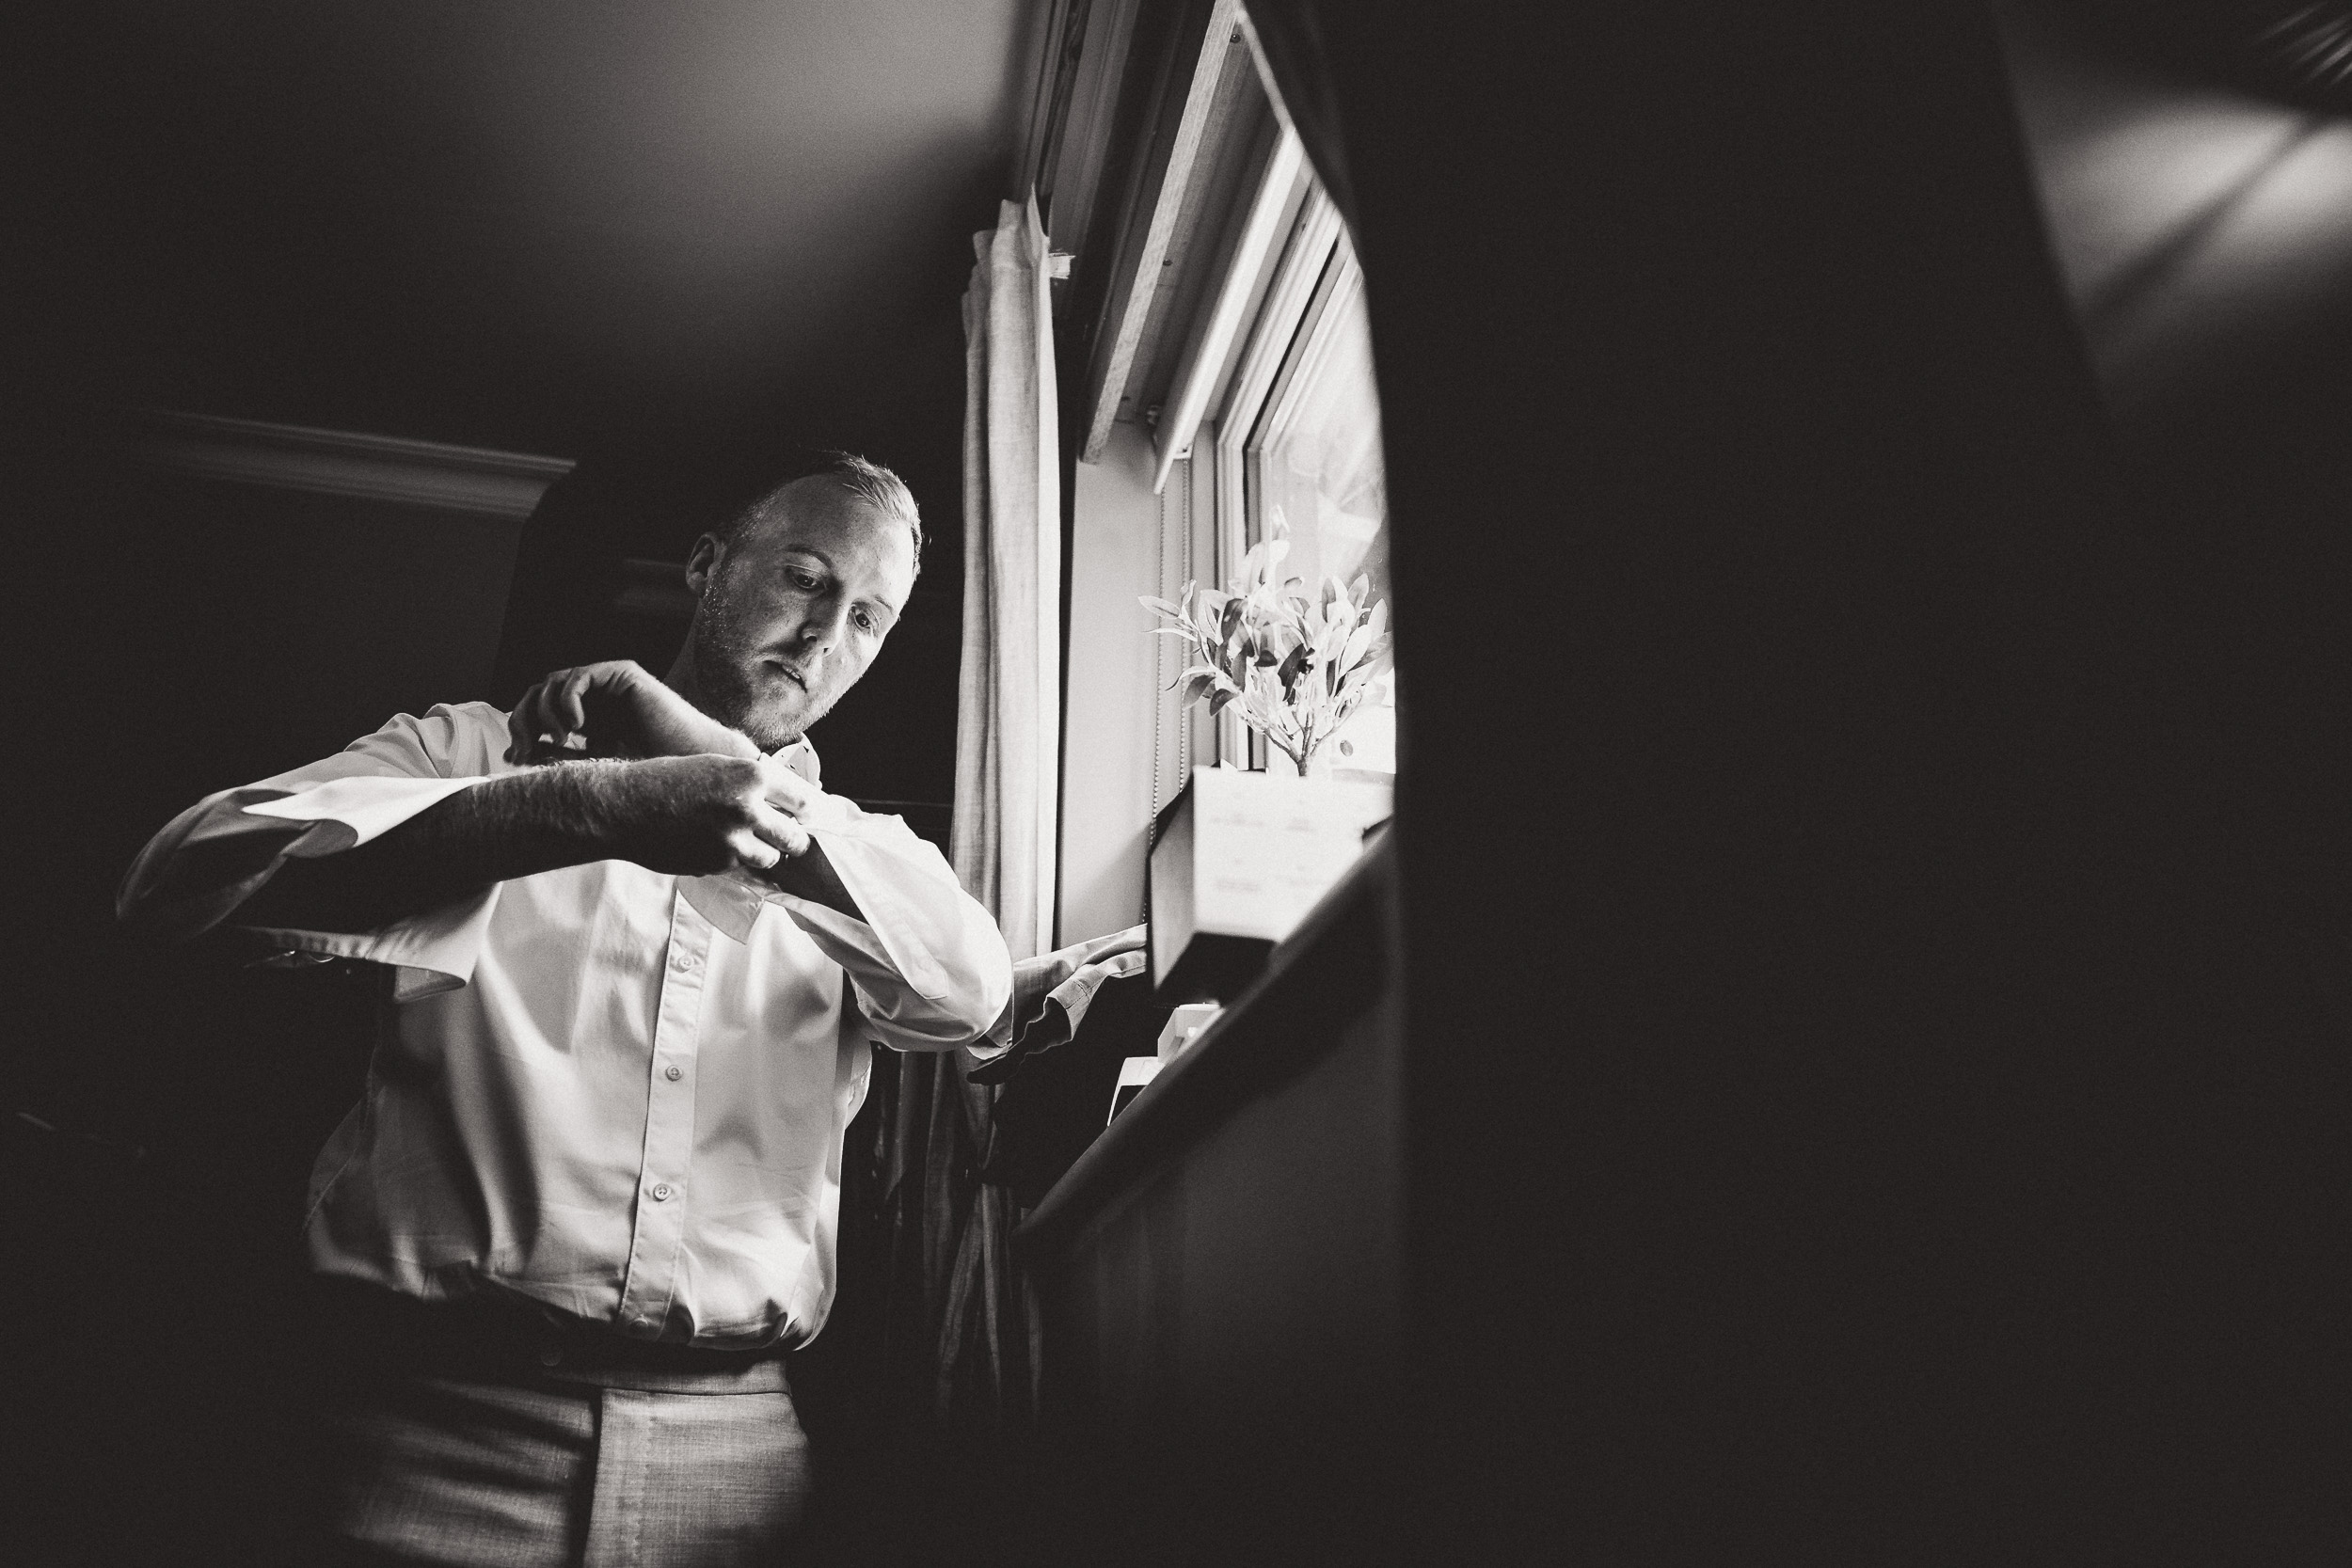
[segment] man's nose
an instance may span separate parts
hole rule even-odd
[[[847,604],[837,602],[813,606],[803,626],[803,641],[805,647],[814,652],[828,653],[838,644],[845,632],[848,614]]]

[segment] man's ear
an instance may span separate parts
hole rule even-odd
[[[706,533],[698,538],[690,555],[685,573],[686,585],[691,594],[697,600],[701,598],[724,552],[724,546],[715,534]]]

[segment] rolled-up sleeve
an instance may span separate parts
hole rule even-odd
[[[982,1037],[1004,1012],[1012,991],[1010,957],[993,920],[961,887],[945,858],[897,816],[868,815],[839,797],[826,796],[803,820],[866,918],[862,921],[808,899],[770,888],[765,891],[847,973],[876,1039],[898,1050],[940,1051],[964,1046],[985,1055],[1002,1048]]]
[[[192,938],[229,921],[288,859],[324,857],[368,843],[439,801],[510,768],[503,762],[504,717],[485,705],[433,707],[421,720],[405,714],[332,757],[207,798],[174,818],[139,852],[117,891],[119,919],[170,940]],[[466,899],[367,931],[348,933],[256,927],[290,947],[386,964],[396,970],[395,993],[405,999],[469,981],[497,893],[494,886]]]

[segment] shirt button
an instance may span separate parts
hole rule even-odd
[[[675,1082],[682,1079],[682,1069],[674,1064],[664,1069],[664,1075],[666,1079]]]
[[[666,1183],[657,1183],[651,1190],[652,1196],[658,1201],[666,1201],[672,1195],[672,1188]]]
[[[550,1346],[542,1349],[538,1354],[538,1360],[542,1366],[551,1369],[560,1366],[562,1359],[562,1353],[558,1348]]]
[[[697,965],[697,960],[691,954],[682,952],[674,956],[672,961],[675,968],[681,972],[691,972]]]

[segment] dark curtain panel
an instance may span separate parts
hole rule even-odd
[[[1009,1234],[1021,1216],[1006,1190],[978,1180],[993,1139],[994,1089],[966,1082],[960,1054],[891,1055],[877,1067],[870,1180],[876,1205],[871,1216],[886,1243],[882,1347],[904,1408],[921,1411],[942,1433],[996,1437],[1023,1428],[1033,1413],[1031,1326],[1009,1254]]]
[[[820,1470],[816,1560],[847,1564],[952,1560],[1011,1536],[1025,1490],[1036,1364],[1026,1293],[1014,1275],[1008,1242],[1021,1216],[1006,1189],[978,1180],[993,1139],[993,1089],[965,1082],[958,1055],[876,1052],[868,1100],[849,1132],[843,1171],[839,1292],[824,1333],[793,1359],[792,1385]]]
[[[1354,230],[1357,211],[1344,147],[1338,101],[1325,61],[1321,30],[1312,0],[1253,0],[1248,9],[1279,93],[1319,179]]]

